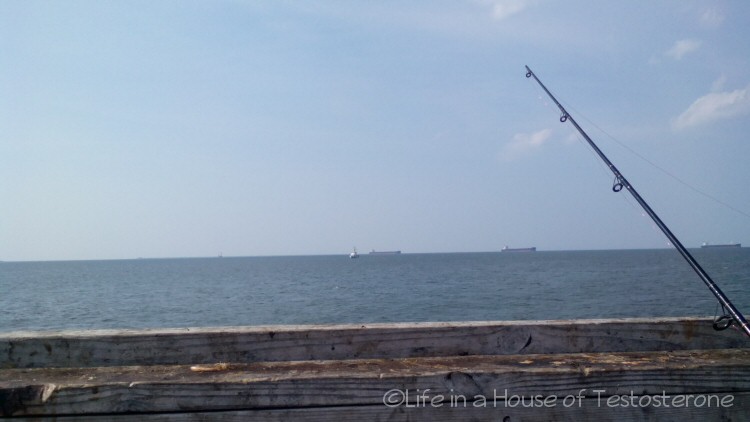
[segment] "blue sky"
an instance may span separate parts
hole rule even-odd
[[[0,3],[0,199],[0,260],[46,260],[253,255],[345,254],[352,248],[425,252],[494,251],[506,245],[547,250],[668,247],[667,241],[624,193],[611,193],[612,177],[533,82],[523,76],[528,64],[687,246],[735,241],[750,244],[750,143],[750,3],[743,1],[584,1],[506,0],[383,2],[234,0],[230,1],[5,1]]]

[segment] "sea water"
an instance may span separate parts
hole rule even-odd
[[[528,253],[443,253],[439,254],[363,255],[357,260],[347,256],[243,257],[47,262],[0,262],[0,332],[24,330],[235,326],[244,325],[440,321],[518,320],[673,316],[712,316],[716,311],[716,299],[675,250],[651,250],[585,251],[543,251]],[[750,314],[750,248],[692,251],[699,262],[740,311]]]

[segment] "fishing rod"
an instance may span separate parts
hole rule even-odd
[[[628,191],[666,236],[687,262],[703,281],[718,300],[725,314],[716,319],[713,325],[716,330],[722,330],[730,327],[733,323],[737,323],[746,335],[750,337],[750,328],[746,319],[698,263],[694,258],[634,188],[565,109],[550,92],[529,67],[525,66],[527,71],[525,76],[535,80],[558,107],[562,113],[559,120],[563,123],[570,121],[575,128],[585,139],[591,147],[610,169],[615,177],[612,190],[619,193],[624,187]]]

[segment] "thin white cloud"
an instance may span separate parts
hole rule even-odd
[[[505,145],[501,153],[501,158],[507,161],[512,160],[539,149],[551,138],[553,131],[550,129],[544,129],[530,134],[524,133],[515,134],[513,138],[509,143]]]
[[[702,13],[699,19],[700,25],[705,28],[717,28],[721,26],[724,21],[725,17],[723,12],[715,8],[709,8]]]
[[[718,120],[726,119],[750,113],[750,85],[743,89],[739,89],[732,91],[716,92],[712,92],[699,98],[690,105],[687,110],[672,121],[672,127],[677,130],[683,129],[699,125],[711,123]]]
[[[727,79],[726,75],[722,74],[719,78],[712,83],[712,86],[711,91],[714,92],[721,91],[726,83]]]
[[[497,20],[503,20],[513,15],[520,13],[536,0],[485,0],[481,2],[491,6],[492,13],[492,17]]]
[[[695,51],[701,46],[701,42],[697,40],[687,39],[676,41],[676,43],[664,54],[676,60],[680,60],[687,54]]]

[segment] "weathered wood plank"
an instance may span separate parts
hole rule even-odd
[[[132,330],[110,330],[0,333],[0,368],[67,367],[87,367],[141,365],[167,365],[203,363],[422,357],[461,355],[518,354],[679,350],[748,347],[748,339],[733,330],[714,332],[709,318],[657,318],[651,319],[618,319],[596,320],[368,324],[203,328]]]
[[[485,406],[470,404],[465,407],[461,405],[436,407],[404,408],[389,408],[383,405],[322,407],[302,409],[272,409],[208,412],[124,415],[70,416],[55,417],[55,421],[63,422],[130,421],[135,419],[146,422],[191,422],[198,421],[243,422],[250,420],[260,422],[285,422],[289,421],[308,422],[350,421],[399,422],[433,421],[438,422],[589,422],[613,422],[668,421],[694,422],[731,421],[748,421],[750,413],[750,393],[735,393],[733,405],[728,407],[703,406],[679,407],[650,406],[628,407],[606,405],[606,400],[586,399],[569,407],[561,403],[554,407],[509,407],[501,403],[496,406],[490,403]],[[48,422],[53,419],[46,417],[22,417],[17,420],[28,422]]]
[[[699,351],[592,353],[537,355],[478,356],[330,361],[235,363],[215,366],[215,371],[196,371],[185,365],[133,367],[14,369],[0,370],[0,400],[5,416],[34,415],[70,415],[264,409],[295,409],[331,406],[395,406],[390,410],[409,409],[405,403],[428,408],[438,395],[446,402],[456,399],[510,402],[513,396],[562,398],[570,395],[596,399],[619,395],[652,396],[658,395],[715,394],[719,399],[737,394],[745,401],[750,390],[750,348]],[[732,398],[733,405],[747,407],[747,402],[739,403]]]

